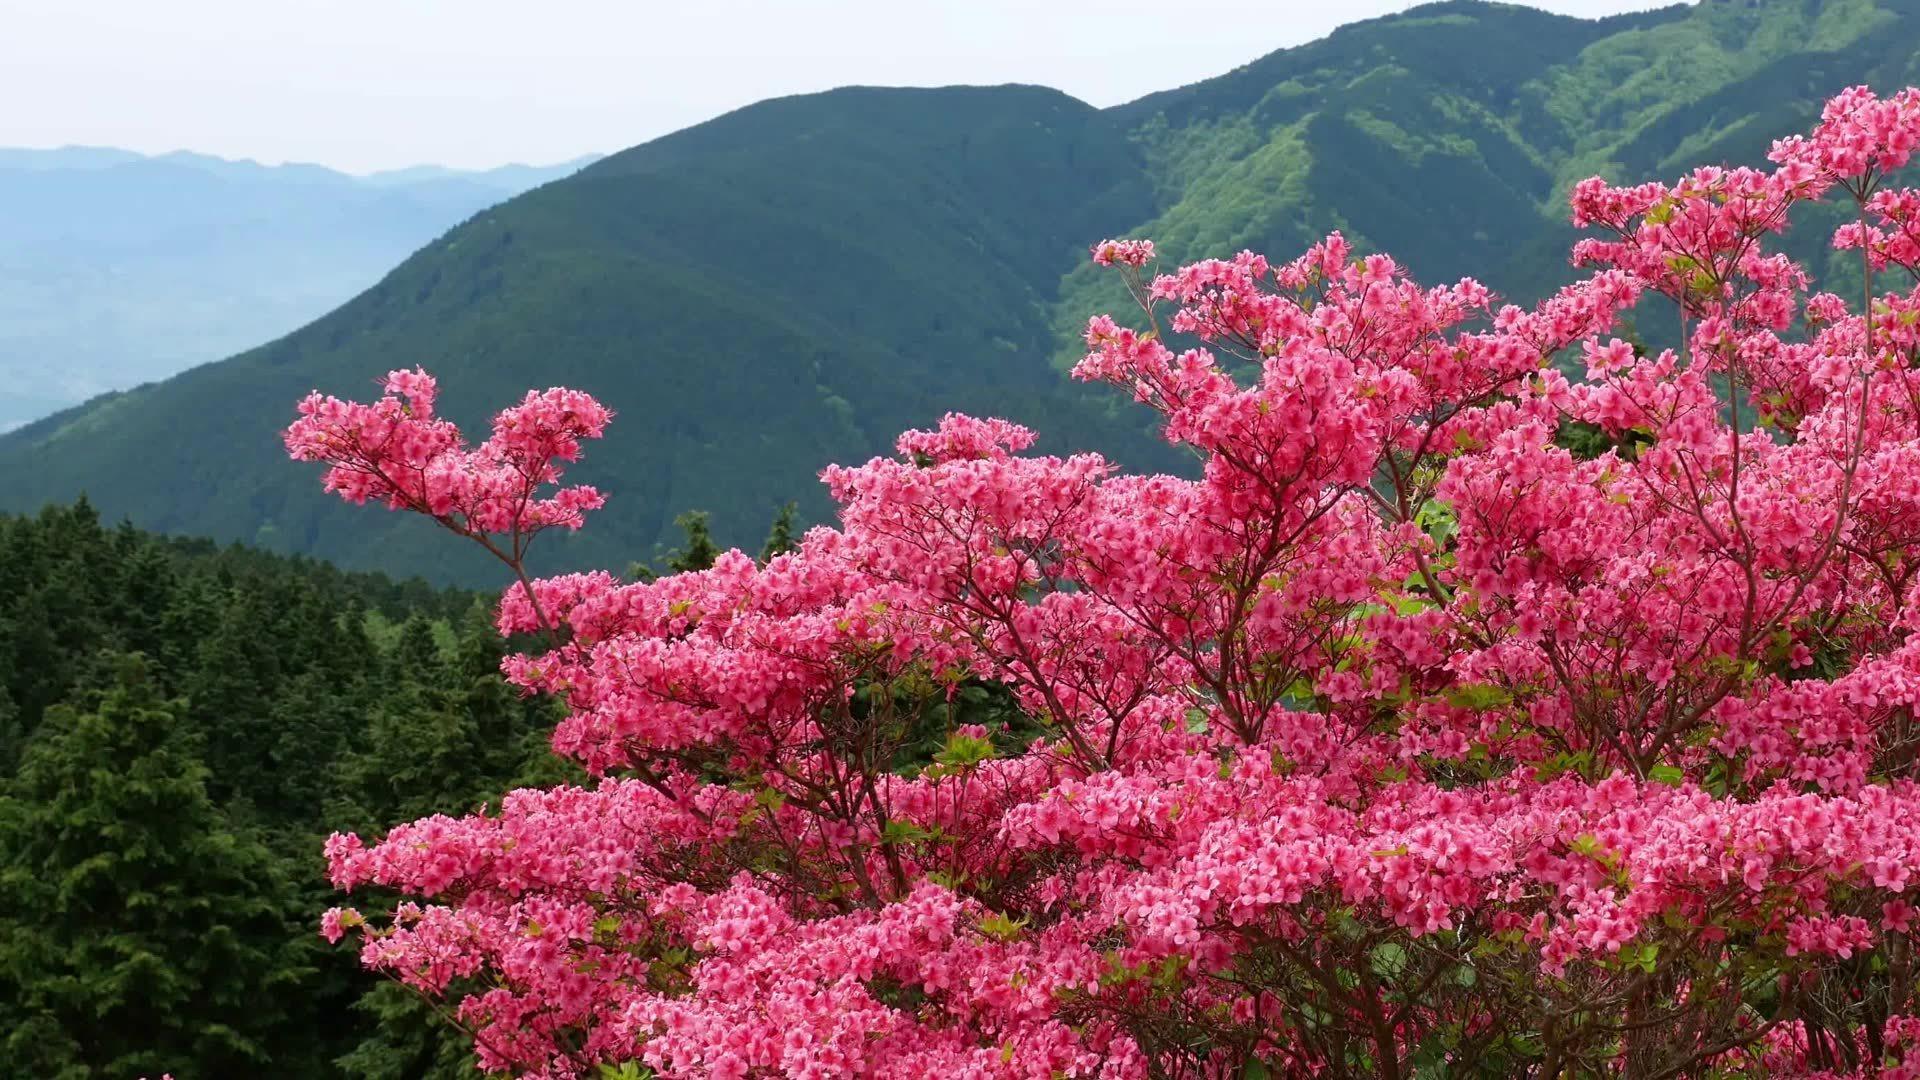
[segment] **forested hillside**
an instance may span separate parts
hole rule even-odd
[[[450,560],[421,523],[395,520],[355,525],[284,461],[276,434],[309,388],[362,397],[386,369],[421,364],[444,379],[446,413],[470,426],[535,384],[587,389],[622,415],[578,479],[603,487],[611,501],[587,535],[547,544],[539,568],[622,565],[670,539],[677,511],[705,507],[723,541],[751,542],[774,507],[797,498],[803,521],[825,517],[817,470],[885,451],[902,428],[930,425],[946,409],[1003,415],[1038,428],[1046,449],[1098,447],[1130,467],[1179,467],[1136,410],[1068,384],[1061,370],[1087,314],[1116,306],[1117,295],[1084,265],[1087,245],[1107,235],[1151,235],[1171,259],[1255,248],[1283,256],[1337,227],[1364,250],[1387,246],[1425,280],[1475,271],[1512,298],[1529,299],[1567,279],[1565,191],[1581,175],[1667,175],[1695,163],[1753,160],[1773,137],[1803,127],[1824,95],[1846,84],[1912,82],[1920,47],[1920,5],[1913,0],[1712,0],[1593,22],[1512,6],[1453,0],[1359,24],[1207,81],[1104,111],[1042,88],[854,89],[765,102],[627,151],[489,211],[415,254],[371,290],[292,336],[160,384],[97,400],[0,438],[0,507],[27,510],[85,492],[104,510],[160,531],[202,534],[448,581],[492,581],[483,560]],[[1822,228],[1799,232],[1815,272],[1844,285],[1850,270],[1823,253]],[[1670,326],[1640,327],[1657,344]]]
[[[322,948],[313,920],[332,901],[319,853],[323,837],[340,826],[378,827],[427,813],[469,811],[513,783],[563,776],[545,744],[549,703],[520,698],[497,674],[502,648],[481,596],[341,572],[319,563],[106,527],[87,504],[0,520],[0,1078],[102,1077],[447,1077],[460,1075],[467,1054],[448,1028],[393,985],[368,990],[348,953]]]

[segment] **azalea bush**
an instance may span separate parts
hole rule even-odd
[[[732,551],[708,569],[632,584],[603,573],[531,579],[527,543],[546,527],[578,527],[600,494],[556,485],[611,414],[587,395],[554,389],[504,411],[478,447],[437,415],[429,376],[397,371],[376,404],[309,397],[287,436],[294,457],[327,463],[331,490],[426,515],[499,556],[514,578],[499,606],[498,629],[543,643],[505,663],[512,682],[567,704],[552,746],[600,778],[595,786],[510,792],[494,812],[402,824],[378,840],[337,834],[326,851],[338,887],[403,898],[373,914],[336,908],[323,927],[468,1028],[483,1069],[518,1076],[1073,1077],[1532,1075],[1920,1076],[1914,935],[1920,927],[1920,635],[1920,193],[1894,183],[1920,139],[1920,92],[1839,95],[1810,134],[1777,142],[1768,168],[1702,168],[1671,184],[1580,183],[1571,198],[1583,279],[1529,309],[1502,304],[1475,280],[1422,288],[1385,254],[1356,255],[1337,234],[1288,262],[1247,253],[1155,274],[1150,242],[1108,241],[1093,256],[1126,280],[1140,311],[1090,321],[1077,378],[1110,382],[1160,414],[1165,437],[1197,454],[1197,478],[1125,475],[1097,455],[1033,456],[1026,428],[956,415],[899,439],[898,456],[824,471],[840,518],[764,564]],[[1826,199],[1852,211],[1832,242],[1860,259],[1843,298],[1775,248],[1798,207]],[[1679,349],[1650,353],[1622,338],[1628,316],[1678,325]]]

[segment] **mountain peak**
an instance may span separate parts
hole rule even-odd
[[[816,521],[830,511],[815,479],[822,465],[885,453],[900,429],[934,424],[945,409],[1006,416],[1039,429],[1049,449],[1100,448],[1130,468],[1173,463],[1130,404],[1084,395],[1049,361],[1071,357],[1088,314],[1128,309],[1112,280],[1087,268],[1086,246],[1108,235],[1153,236],[1167,261],[1258,249],[1283,258],[1337,227],[1364,250],[1388,249],[1429,283],[1470,273],[1519,300],[1566,279],[1565,187],[1579,175],[1665,176],[1695,163],[1751,160],[1772,137],[1803,127],[1829,92],[1855,81],[1911,82],[1920,0],[1725,0],[1591,20],[1472,0],[1448,0],[1358,24],[1192,85],[1102,111],[1045,86],[850,87],[762,102],[626,150],[488,209],[426,244],[368,290],[292,335],[0,438],[1,510],[88,492],[105,512],[144,524],[448,579],[492,580],[480,564],[449,564],[431,531],[394,515],[370,520],[327,502],[281,454],[275,433],[308,389],[359,395],[386,369],[421,364],[441,376],[447,415],[476,422],[529,387],[566,384],[591,392],[623,415],[578,473],[612,499],[591,530],[547,545],[542,569],[627,563],[672,537],[677,512],[709,509],[717,536],[755,543],[774,509],[793,498]],[[445,181],[435,172],[403,169],[365,187],[411,175],[420,191]]]

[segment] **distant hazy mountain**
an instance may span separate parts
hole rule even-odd
[[[544,167],[511,165],[476,173],[426,166],[356,177],[311,164],[269,166],[185,152],[148,156],[114,148],[68,147],[50,150],[0,148],[0,431],[108,391],[132,387],[288,333],[366,288],[405,256],[476,212],[515,194],[574,172],[593,158]]]
[[[373,173],[361,178],[368,183],[383,186],[401,186],[423,182],[459,179],[496,187],[502,190],[516,193],[571,174],[600,159],[604,155],[592,154],[551,166],[537,166],[515,163],[480,171],[462,171],[434,165],[424,165]]]

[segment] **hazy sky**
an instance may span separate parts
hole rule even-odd
[[[356,172],[426,162],[474,168],[517,160],[543,163],[625,147],[766,97],[852,84],[909,85],[1022,82],[1052,85],[1100,106],[1218,74],[1273,50],[1318,38],[1341,23],[1407,9],[1407,0],[1096,0],[300,0],[0,0],[0,146],[111,145],[151,152],[185,148],[232,157],[313,161]],[[1534,6],[1585,17],[1662,6],[1645,0],[1536,0]]]

